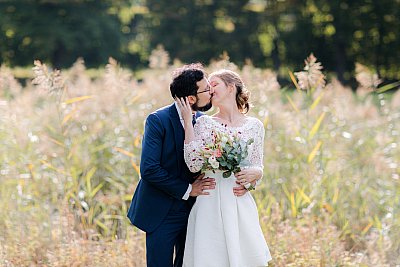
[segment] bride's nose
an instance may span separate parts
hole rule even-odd
[[[214,94],[214,89],[211,85],[210,87],[209,94],[212,95]]]

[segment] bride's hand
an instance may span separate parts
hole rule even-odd
[[[180,110],[183,120],[184,118],[185,124],[190,123],[191,125],[192,119],[192,109],[190,105],[189,101],[187,97],[183,97],[185,98],[176,98],[176,101]]]
[[[234,195],[239,197],[244,195],[249,191],[242,185],[238,185],[240,186],[233,187],[233,191]]]
[[[250,183],[254,185],[256,181],[262,177],[262,172],[260,169],[256,168],[246,168],[235,174],[236,179],[238,184],[243,185]]]

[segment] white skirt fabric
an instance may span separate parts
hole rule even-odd
[[[216,186],[215,190],[209,190],[210,195],[198,196],[189,216],[184,256],[183,267],[252,267],[267,266],[271,256],[260,225],[256,204],[251,194],[247,192],[244,196],[236,197],[233,193],[233,187],[237,186],[235,177],[223,178],[221,171],[215,173],[211,172],[206,172],[205,177],[210,177],[215,178]]]

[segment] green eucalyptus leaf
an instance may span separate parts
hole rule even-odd
[[[223,173],[223,178],[229,178],[231,175],[231,171],[227,171]]]

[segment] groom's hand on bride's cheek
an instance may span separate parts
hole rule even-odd
[[[190,196],[209,195],[209,191],[208,193],[207,190],[211,190],[215,189],[215,184],[216,186],[215,179],[213,178],[207,178],[203,179],[204,175],[199,178],[198,177],[192,185],[192,191],[190,192]]]
[[[246,188],[242,185],[237,185],[239,186],[233,187],[233,191],[234,195],[239,197],[244,195],[248,192]]]

